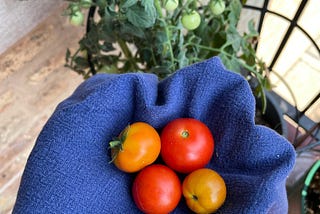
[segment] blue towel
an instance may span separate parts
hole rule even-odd
[[[159,130],[175,118],[188,117],[195,118],[205,123],[211,130],[215,139],[215,152],[208,166],[221,174],[227,184],[227,197],[224,205],[218,211],[222,213],[287,213],[288,207],[285,185],[286,178],[293,166],[295,159],[295,153],[291,143],[271,129],[254,124],[255,101],[247,81],[241,76],[225,69],[219,58],[215,57],[202,62],[186,67],[178,71],[171,76],[159,82],[155,75],[142,73],[112,74],[98,74],[83,82],[70,97],[59,104],[41,132],[26,164],[13,213],[87,213],[116,213],[140,213],[131,198],[131,185],[135,174],[129,174],[119,171],[113,164],[109,164],[110,158],[109,141],[120,133],[128,124],[138,121],[147,122]],[[182,200],[173,213],[191,213]]]

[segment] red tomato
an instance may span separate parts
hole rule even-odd
[[[154,164],[146,167],[139,172],[133,183],[132,192],[134,201],[137,206],[142,212],[146,213],[150,213],[165,214],[170,212],[175,209],[179,202],[182,195],[182,188],[181,183],[178,177],[174,171],[166,166],[158,164]]]
[[[161,138],[161,151],[160,153],[164,162],[171,168],[178,172],[185,173],[189,173],[197,169],[202,168],[207,164],[208,164],[212,156],[214,149],[214,140],[210,130],[205,124],[198,120],[190,118],[180,118],[172,121],[166,125],[162,131],[160,138]]]

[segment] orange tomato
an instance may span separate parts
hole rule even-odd
[[[160,137],[157,131],[150,125],[144,122],[137,122],[128,126],[124,129],[116,140],[109,143],[111,150],[112,162],[121,170],[129,173],[136,172],[147,166],[151,164],[156,160],[160,153],[161,146]]]
[[[183,194],[184,198],[185,197],[187,205],[193,212],[198,213],[210,213],[214,212],[221,207],[225,200],[226,196],[226,186],[224,181],[222,177],[218,173],[213,170],[204,168],[193,171],[184,179],[182,186]]]

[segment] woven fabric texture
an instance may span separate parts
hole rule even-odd
[[[109,213],[139,213],[131,197],[131,185],[135,174],[127,174],[118,170],[110,161],[110,151],[107,143],[120,133],[128,124],[138,121],[147,122],[160,131],[170,121],[176,118],[187,117],[195,118],[205,123],[210,129],[215,139],[215,152],[208,167],[218,171],[225,180],[227,187],[227,200],[218,213],[287,213],[288,209],[285,180],[293,166],[295,159],[294,149],[287,140],[269,128],[254,124],[255,108],[255,99],[246,80],[241,76],[225,69],[219,58],[215,57],[184,68],[160,82],[155,75],[142,73],[112,74],[98,74],[83,82],[70,97],[59,104],[41,132],[26,164],[13,213]],[[182,200],[173,213],[190,213]]]

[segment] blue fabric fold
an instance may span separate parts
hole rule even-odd
[[[288,207],[285,185],[285,180],[292,168],[295,160],[295,153],[293,147],[286,139],[267,127],[254,125],[255,101],[247,81],[241,76],[225,69],[219,58],[215,57],[184,68],[167,78],[159,82],[155,75],[142,73],[112,74],[98,74],[83,82],[69,98],[60,103],[42,130],[28,159],[23,175],[13,213],[140,213],[131,198],[131,185],[135,175],[119,171],[110,161],[110,151],[107,143],[120,133],[128,124],[138,121],[145,121],[160,130],[171,120],[182,117],[191,117],[203,121],[210,129],[215,139],[215,152],[207,167],[214,169],[224,178],[227,186],[227,196],[225,204],[217,211],[223,213],[287,213]],[[173,213],[190,213],[183,200]]]

